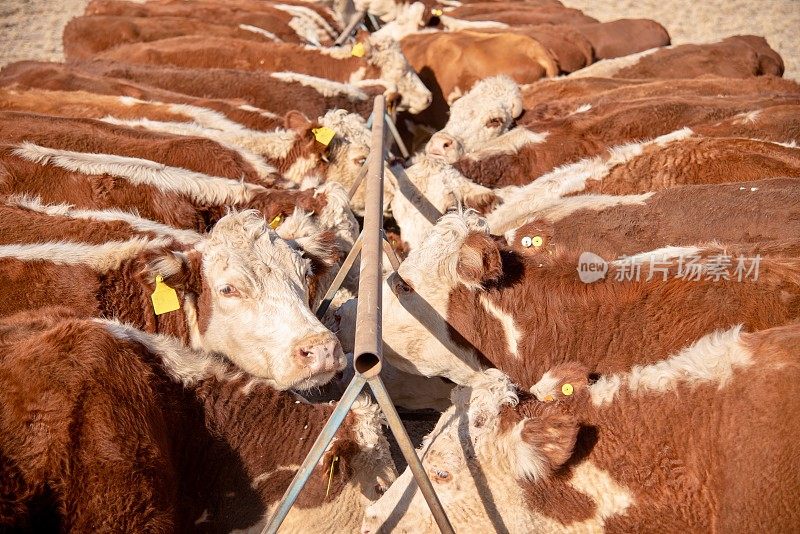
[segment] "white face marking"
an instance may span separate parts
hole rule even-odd
[[[518,85],[507,76],[497,76],[479,81],[462,97],[452,103],[448,122],[442,131],[458,139],[462,144],[464,153],[470,153],[482,147],[486,142],[498,137],[510,129],[514,119],[523,112],[522,96]]]
[[[406,291],[396,276],[391,275],[384,281],[383,300],[383,335],[386,356],[393,365],[404,371],[427,376],[443,376],[457,383],[466,383],[480,367],[476,353],[473,349],[458,345],[451,339],[446,320],[450,291],[462,282],[456,271],[462,244],[470,231],[487,231],[484,221],[473,212],[462,214],[454,213],[443,216],[419,247],[412,249],[408,257],[400,266],[398,274],[412,290]]]
[[[344,358],[337,340],[319,321],[309,309],[307,280],[308,261],[270,229],[262,217],[252,210],[225,216],[217,223],[202,248],[205,280],[212,297],[212,310],[207,330],[203,334],[204,349],[225,354],[245,370],[257,376],[271,377],[280,389],[298,388],[303,389],[326,382],[344,366]],[[300,349],[315,357],[321,354],[321,360],[305,363],[297,354]],[[235,288],[235,294],[226,294],[228,288]]]
[[[382,79],[396,86],[402,100],[397,109],[406,110],[413,114],[419,113],[428,107],[432,101],[432,94],[412,68],[403,54],[398,42],[392,39],[377,37],[373,34],[369,39],[369,62],[380,68]]]

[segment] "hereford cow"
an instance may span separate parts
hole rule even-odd
[[[684,246],[705,242],[742,243],[776,241],[794,238],[800,235],[800,179],[776,178],[756,181],[724,184],[683,186],[644,195],[580,195],[561,199],[531,215],[522,225],[505,233],[508,242],[517,252],[534,255],[559,253],[564,250],[590,250],[604,257],[631,255],[671,245]],[[686,213],[692,213],[692,225],[686,225]]]
[[[255,161],[255,165],[264,167],[264,159],[284,177],[298,184],[307,178],[314,177],[348,184],[358,172],[369,151],[369,132],[363,120],[357,115],[350,116],[342,110],[332,110],[316,121],[311,121],[298,112],[289,112],[284,120],[289,129],[277,129],[267,132],[248,129],[211,110],[187,105],[176,105],[144,101],[128,97],[116,97],[97,95],[80,91],[46,91],[33,89],[25,91],[0,88],[0,110],[25,111],[78,118],[94,118],[110,124],[184,136],[204,137],[233,148],[249,161]],[[337,135],[326,145],[317,140],[314,130],[322,126],[330,127]]]
[[[330,43],[338,32],[323,22],[325,28],[316,23],[321,19],[313,16],[311,10],[307,8],[300,13],[301,8],[280,8],[265,2],[258,2],[258,10],[253,4],[246,9],[231,4],[197,1],[190,4],[183,2],[154,2],[140,3],[112,0],[93,0],[86,8],[85,15],[123,16],[128,17],[177,17],[207,21],[230,26],[249,26],[251,30],[266,36],[274,36],[274,40],[315,44]],[[205,31],[197,33],[209,34]]]
[[[549,369],[532,389],[533,396],[518,392],[507,378],[493,369],[475,377],[468,388],[457,388],[453,394],[454,405],[441,419],[418,452],[455,531],[552,532],[598,532],[779,531],[800,521],[800,493],[795,482],[800,476],[800,462],[793,450],[800,427],[800,401],[794,390],[795,378],[800,379],[800,327],[795,325],[746,334],[738,327],[713,332],[660,362],[594,378],[579,364],[566,364]],[[438,532],[432,517],[408,469],[368,511],[361,532]]]
[[[103,153],[152,160],[166,165],[188,169],[192,171],[264,185],[274,184],[278,177],[275,169],[260,158],[256,161],[246,160],[242,153],[206,138],[179,136],[143,131],[108,124],[97,120],[66,118],[19,112],[0,112],[0,135],[5,143],[16,143],[29,142],[50,148],[89,153]],[[253,165],[259,165],[258,171]]]
[[[598,22],[597,20],[584,14],[579,10],[557,5],[538,5],[528,6],[515,2],[480,2],[475,4],[467,3],[448,12],[447,16],[460,20],[469,21],[490,21],[512,25],[559,24],[572,25],[589,24]]]
[[[66,235],[59,241],[25,241],[0,247],[0,277],[7,286],[26,287],[23,293],[9,294],[0,304],[0,314],[4,315],[56,305],[64,305],[93,316],[114,317],[150,332],[164,333],[179,338],[187,345],[225,355],[247,372],[267,378],[276,389],[307,388],[326,383],[345,363],[338,340],[316,318],[308,307],[309,280],[312,267],[324,269],[331,265],[332,235],[322,234],[291,242],[282,240],[255,211],[245,211],[224,216],[204,239],[190,246],[175,244],[169,236],[150,238],[136,234],[130,239],[93,245],[67,241]],[[173,294],[174,303],[157,310],[150,296],[157,290]],[[103,227],[103,222],[93,222],[94,227]]]
[[[419,248],[413,249],[397,271],[384,280],[384,346],[387,359],[401,370],[428,376],[443,376],[463,385],[475,371],[490,363],[509,374],[516,383],[529,388],[547,368],[580,356],[592,372],[617,372],[638,363],[652,363],[716,329],[742,324],[746,330],[759,330],[797,320],[800,315],[800,263],[795,258],[755,259],[745,247],[733,258],[733,247],[728,254],[730,268],[726,278],[719,260],[726,252],[720,247],[669,249],[609,263],[602,259],[578,259],[579,251],[549,258],[532,258],[501,247],[488,234],[487,222],[473,212],[445,214]],[[580,278],[577,268],[591,264],[605,278]],[[758,265],[759,275],[754,278],[754,264]],[[635,276],[638,263],[640,276]]]
[[[331,108],[346,109],[367,117],[372,109],[372,97],[384,92],[384,86],[357,87],[310,76],[287,73],[261,73],[231,69],[178,69],[116,64],[96,61],[69,65],[41,62],[18,62],[5,66],[0,72],[0,86],[71,91],[75,90],[208,107],[223,113],[229,118],[251,128],[268,130],[284,125],[278,116],[268,110],[297,110],[309,117],[321,116]]]
[[[650,50],[610,60],[601,61],[585,69],[572,73],[569,77],[600,77],[642,79],[666,78],[670,79],[683,78],[694,78],[706,75],[713,75],[730,78],[747,78],[755,76],[770,75],[781,76],[784,71],[783,61],[779,54],[772,49],[763,37],[748,35],[735,35],[715,43],[699,44],[687,44]]]
[[[179,36],[200,34],[268,42],[283,41],[278,36],[255,26],[244,24],[228,25],[181,17],[82,16],[71,19],[64,29],[63,38],[65,59],[70,60],[89,60],[98,54],[119,45],[137,42],[147,42]],[[302,42],[299,38],[296,42]]]
[[[456,161],[455,165],[465,176],[478,183],[492,187],[525,184],[558,167],[604,153],[626,143],[637,145],[635,141],[668,135],[672,132],[703,125],[712,124],[734,117],[744,118],[750,112],[779,105],[795,105],[799,103],[798,95],[779,97],[752,98],[748,97],[732,98],[721,101],[713,98],[659,99],[646,100],[624,105],[609,104],[603,109],[585,111],[562,119],[514,129],[486,144],[481,148]],[[798,120],[789,114],[785,122],[771,125],[768,121],[761,125],[746,121],[737,130],[749,129],[750,133],[747,137],[773,139],[780,142],[794,141],[781,137],[787,130],[791,131]],[[427,153],[444,156],[451,161],[459,154],[459,140],[452,135],[439,132],[429,141]],[[727,136],[736,134],[717,128],[714,135]]]
[[[378,37],[367,37],[358,42],[363,54],[353,53],[352,45],[334,48],[305,47],[287,43],[258,43],[253,41],[199,36],[183,36],[151,42],[123,45],[99,54],[97,58],[128,63],[191,68],[233,68],[244,70],[293,73],[297,75],[314,76],[342,83],[352,84],[361,82],[386,84],[388,92],[400,94],[399,109],[408,109],[412,114],[420,113],[431,104],[431,93],[414,72],[395,41]]]
[[[49,309],[43,314],[17,316],[0,321],[0,389],[3,438],[0,442],[0,527],[4,530],[97,530],[151,532],[195,531],[222,532],[263,526],[334,407],[301,403],[290,393],[276,391],[263,381],[242,373],[215,356],[189,349],[167,336],[153,336],[113,321],[80,319],[63,309]],[[363,520],[363,510],[396,477],[387,443],[381,432],[379,411],[365,399],[358,399],[283,525],[290,532],[327,528],[352,532]]]

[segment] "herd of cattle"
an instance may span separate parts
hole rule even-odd
[[[456,532],[778,532],[800,525],[800,395],[800,167],[800,84],[783,78],[783,60],[760,36],[733,36],[716,43],[675,45],[656,21],[626,19],[602,23],[555,0],[427,0],[410,4],[394,0],[94,0],[64,30],[65,63],[19,61],[0,70],[0,394],[0,529],[147,532],[261,530],[333,409],[332,402],[309,402],[341,391],[353,345],[356,276],[352,273],[323,318],[313,312],[358,237],[364,190],[348,194],[371,150],[368,119],[374,95],[384,94],[412,158],[388,160],[384,209],[401,265],[384,279],[382,315],[387,387],[398,406],[443,412],[418,452]],[[376,405],[359,398],[283,525],[287,532],[437,532],[436,525],[408,470],[398,478]],[[348,22],[363,10],[370,15],[345,45],[333,44]]]

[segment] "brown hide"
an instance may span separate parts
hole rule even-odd
[[[179,136],[111,125],[97,120],[64,118],[17,112],[0,112],[0,135],[5,143],[20,143],[27,141],[50,148],[80,152],[109,154],[146,159],[211,175],[244,180],[251,183],[263,184],[265,180],[258,176],[251,166],[243,160],[240,154],[206,138]]]
[[[360,69],[364,69],[364,79],[380,79],[380,70],[368,63],[367,59],[349,56],[342,59],[337,59],[323,53],[318,49],[290,43],[257,42],[249,40],[198,35],[189,35],[150,42],[125,44],[100,53],[95,56],[101,59],[128,63],[201,69],[218,68],[275,72],[296,72],[345,83],[349,82],[353,74]]]
[[[269,73],[228,69],[185,69],[118,64],[104,62],[80,63],[81,68],[98,75],[120,78],[202,98],[241,99],[254,106],[271,111],[297,110],[309,117],[320,117],[329,109],[338,108],[357,113],[366,118],[371,113],[373,97],[384,92],[384,86],[370,86],[362,89],[368,97],[363,100],[352,99],[346,95],[324,96],[314,89],[295,82],[288,83],[271,77]]]
[[[660,23],[647,19],[621,19],[597,24],[580,25],[575,29],[589,41],[598,60],[614,58],[637,53],[648,49],[670,45],[670,37],[666,29]]]
[[[543,262],[543,258],[522,256],[508,249],[499,249],[489,236],[480,236],[481,247],[466,243],[484,257],[485,271],[483,289],[471,290],[461,285],[450,293],[447,317],[455,341],[474,346],[492,363],[525,389],[531,386],[551,367],[574,359],[588,367],[590,372],[605,373],[627,371],[632,365],[652,363],[666,357],[712,331],[741,324],[747,332],[790,323],[800,318],[800,260],[761,258],[758,279],[693,280],[674,277],[677,261],[666,281],[658,274],[648,282],[646,265],[640,280],[616,280],[618,268],[610,265],[605,278],[590,284],[580,281],[577,271],[579,251],[572,250]],[[486,298],[498,309],[512,316],[520,335],[516,355],[509,352],[505,332],[498,319],[487,311],[481,301]],[[499,276],[491,260],[492,255],[502,262]],[[739,251],[746,257],[753,256],[744,248]]]
[[[750,182],[739,182],[727,184],[681,186],[657,192],[641,205],[623,205],[602,209],[583,209],[561,218],[534,220],[516,229],[511,246],[520,253],[534,255],[556,253],[561,250],[589,250],[606,258],[635,254],[668,246],[686,246],[713,241],[725,243],[760,243],[797,238],[800,234],[800,179],[777,178]],[[542,246],[522,246],[522,238],[540,236],[543,241]],[[691,224],[687,224],[687,215],[691,213]]]
[[[185,386],[170,380],[159,357],[138,343],[118,340],[101,325],[77,318],[65,309],[49,309],[42,315],[20,315],[0,322],[0,379],[3,401],[0,486],[6,499],[0,501],[0,526],[38,528],[52,522],[71,529],[94,530],[102,526],[114,531],[224,531],[251,526],[262,520],[267,506],[278,501],[294,472],[291,467],[300,463],[334,407],[296,403],[294,395],[275,391],[228,367],[226,375]],[[351,460],[361,451],[354,434],[355,417],[348,415],[332,449],[326,453],[295,506],[305,510],[336,498],[352,474]],[[277,471],[267,482],[253,486],[257,476]],[[339,456],[333,471],[330,495],[326,495],[333,456]]]
[[[598,406],[591,402],[586,385],[587,374],[576,380],[564,365],[548,370],[557,380],[557,392],[565,382],[574,385],[575,395],[545,403],[529,398],[501,413],[501,425],[506,429],[527,416],[537,436],[529,436],[529,443],[538,438],[542,453],[555,450],[559,438],[567,438],[578,426],[578,436],[571,459],[542,482],[521,482],[529,506],[566,527],[576,521],[595,517],[598,504],[570,484],[576,468],[591,466],[606,474],[633,499],[626,511],[605,518],[605,529],[610,532],[668,531],[672,532],[705,531],[747,532],[780,529],[782,525],[797,523],[800,500],[796,483],[800,470],[794,450],[800,419],[796,418],[800,405],[792,384],[800,377],[800,329],[794,324],[742,336],[741,344],[752,356],[751,366],[734,368],[731,379],[704,381],[686,377],[666,391],[631,391],[623,386],[608,405]],[[546,426],[560,428],[557,436],[546,433]]]
[[[247,127],[258,130],[269,130],[283,125],[280,116],[264,115],[257,110],[248,110],[240,108],[246,100],[229,100],[190,96],[186,94],[109,76],[92,74],[76,66],[57,63],[37,62],[24,61],[10,64],[0,70],[0,86],[20,88],[34,88],[64,91],[79,91],[107,95],[128,96],[145,100],[194,105],[200,107],[205,107],[223,113],[226,117]]]
[[[771,49],[764,38],[750,35],[737,35],[725,39],[719,42],[699,45],[691,44],[680,45],[670,49],[663,49],[642,58],[635,64],[620,70],[612,77],[616,78],[691,78],[710,74],[730,78],[744,78],[768,74],[782,76],[784,69],[783,61],[778,53]]]

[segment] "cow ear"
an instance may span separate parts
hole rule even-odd
[[[497,280],[502,274],[502,261],[497,244],[491,236],[482,233],[474,232],[468,235],[461,248],[456,271],[464,284],[468,286],[479,286],[487,282]]]
[[[144,258],[145,265],[140,272],[140,282],[147,287],[154,288],[156,277],[161,276],[165,284],[174,289],[186,292],[199,293],[201,288],[201,277],[202,255],[197,251],[183,252],[166,249],[150,251]]]
[[[288,129],[299,131],[307,130],[313,123],[302,113],[296,110],[292,110],[287,112],[284,118],[284,126]]]
[[[337,245],[335,233],[331,230],[325,230],[306,236],[293,239],[297,245],[303,252],[304,257],[310,258],[313,272],[318,272],[319,267],[330,267],[337,263],[340,259],[341,253]]]
[[[567,413],[556,405],[542,403],[541,410],[533,417],[523,419],[512,428],[507,438],[512,456],[513,467],[517,476],[522,479],[537,480],[545,477],[565,464],[573,453],[579,429],[579,424],[574,416]]]

